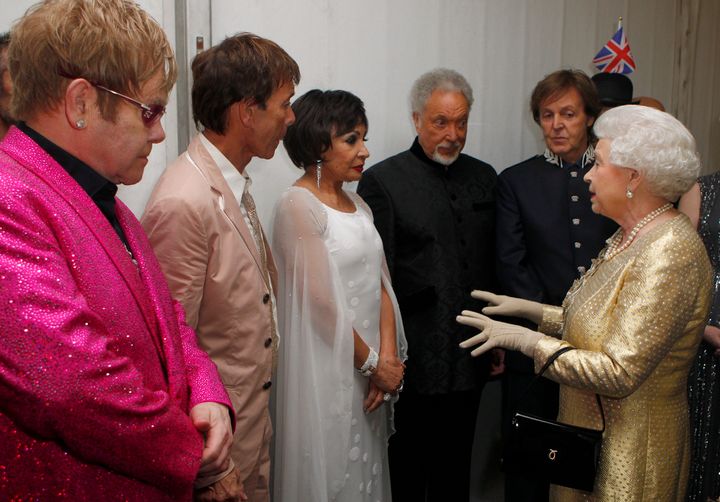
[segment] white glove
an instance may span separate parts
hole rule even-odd
[[[459,323],[479,329],[480,333],[460,343],[460,347],[467,348],[482,343],[482,345],[471,352],[472,356],[478,356],[496,347],[519,351],[525,355],[532,358],[538,341],[545,335],[521,326],[495,321],[481,314],[471,311],[464,310],[456,319]]]
[[[537,325],[541,324],[543,316],[543,305],[537,302],[504,295],[497,295],[487,291],[475,290],[470,294],[474,298],[482,301],[489,302],[488,306],[482,309],[482,313],[488,315],[498,315],[524,318],[532,322]]]

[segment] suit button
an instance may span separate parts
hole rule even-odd
[[[264,295],[262,300],[264,304],[267,304],[269,302],[270,298],[270,297],[269,293],[264,294]]]
[[[272,386],[272,382],[270,381],[268,381],[264,383],[262,387],[264,389],[262,390],[267,390]]]
[[[267,348],[271,346],[272,342],[272,338],[267,338],[264,343],[265,348]]]

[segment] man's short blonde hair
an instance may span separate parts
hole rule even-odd
[[[141,87],[159,71],[164,74],[161,90],[169,94],[176,80],[177,70],[174,54],[163,30],[154,19],[134,2],[127,0],[47,0],[33,6],[13,27],[8,54],[8,62],[14,85],[11,108],[14,116],[21,120],[27,120],[40,111],[53,109],[60,104],[70,80],[60,74],[81,77],[127,95],[138,96]],[[108,120],[114,120],[118,99],[109,94],[100,92],[98,96],[98,104],[103,117]]]

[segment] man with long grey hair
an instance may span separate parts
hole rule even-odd
[[[467,292],[481,284],[495,284],[494,230],[496,173],[490,165],[463,154],[473,96],[471,87],[462,75],[450,69],[436,69],[422,75],[411,88],[410,103],[417,137],[409,150],[389,158],[370,168],[360,181],[358,192],[372,208],[376,226],[382,238],[408,341],[408,358],[403,393],[395,408],[396,433],[389,442],[392,495],[394,501],[467,501],[469,496],[469,472],[476,417],[481,391],[489,371],[489,359],[474,361],[457,344],[469,333],[455,324],[455,313],[473,304]]]

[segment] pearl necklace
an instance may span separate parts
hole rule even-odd
[[[648,214],[633,227],[624,243],[620,245],[622,238],[622,229],[618,229],[609,242],[603,257],[604,260],[609,260],[630,246],[639,231],[645,226],[660,215],[671,209],[674,206],[670,203],[666,203],[666,204],[657,208]]]

